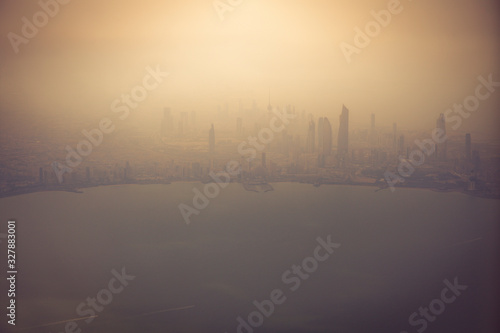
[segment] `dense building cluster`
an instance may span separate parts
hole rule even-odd
[[[336,122],[331,114],[316,116],[291,106],[273,107],[270,102],[266,109],[259,109],[254,101],[247,109],[240,103],[236,110],[231,110],[227,105],[219,106],[217,115],[210,119],[198,121],[196,112],[172,112],[171,108],[164,108],[158,128],[151,132],[131,128],[116,132],[108,141],[97,148],[76,168],[69,170],[58,179],[55,166],[57,160],[64,160],[64,156],[56,152],[44,156],[42,151],[29,154],[33,142],[19,142],[13,147],[2,147],[4,151],[15,149],[11,154],[17,158],[4,161],[0,167],[2,178],[0,193],[4,196],[43,190],[75,190],[90,186],[135,183],[169,183],[175,181],[210,181],[209,172],[222,172],[228,161],[237,161],[242,169],[232,180],[243,184],[294,181],[316,184],[334,184],[373,185],[382,189],[387,187],[386,173],[401,174],[401,165],[409,164],[417,151],[426,159],[417,164],[396,186],[427,188],[444,191],[456,190],[482,196],[499,197],[499,171],[500,160],[495,146],[488,142],[474,142],[471,133],[446,133],[446,122],[442,113],[437,119],[436,128],[447,137],[445,141],[429,147],[427,138],[433,129],[419,132],[398,129],[397,124],[377,126],[374,113],[367,120],[368,127],[352,127],[349,122],[350,111],[343,105]],[[289,119],[279,117],[283,114],[287,114]]]

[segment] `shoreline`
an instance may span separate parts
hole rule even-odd
[[[19,188],[13,191],[0,194],[0,199],[21,195],[34,193],[60,191],[58,192],[83,193],[83,189],[105,186],[139,185],[169,185],[175,183],[196,183],[205,184],[200,180],[191,180],[187,181],[183,180],[167,182],[137,182],[106,184],[92,184],[77,186],[36,186]],[[427,190],[440,193],[461,193],[465,195],[486,199],[500,200],[500,196],[490,195],[477,191],[470,191],[463,189],[456,188],[442,189],[435,187],[400,186],[399,186],[397,186],[396,191],[400,188],[404,189]],[[375,192],[390,190],[388,186],[382,187],[376,183],[357,183],[353,182],[345,183],[338,183],[334,182],[328,183],[322,183],[318,184],[313,182],[307,182],[296,180],[268,181],[268,185],[283,183],[292,183],[307,184],[315,187],[336,185],[353,186],[362,186],[375,188]],[[230,182],[241,184],[248,191],[243,182]],[[257,191],[256,192],[264,193],[268,191]]]

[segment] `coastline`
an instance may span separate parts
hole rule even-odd
[[[83,189],[105,186],[136,185],[168,185],[174,183],[205,183],[200,180],[176,180],[171,182],[136,181],[119,183],[99,184],[81,184],[77,186],[41,185],[21,187],[7,192],[0,193],[0,199],[5,198],[32,193],[57,191],[75,193],[83,193]],[[243,182],[231,182],[242,184],[245,190],[259,193],[263,193],[274,190],[271,184],[284,183],[295,183],[308,184],[315,187],[336,185],[353,186],[362,186],[375,188],[375,192],[390,190],[388,186],[381,186],[376,182],[372,183],[366,182],[316,182],[304,181],[293,179],[277,180],[264,183],[269,186],[269,190],[255,190]],[[429,190],[434,192],[445,193],[461,193],[470,196],[486,199],[500,200],[500,196],[486,193],[479,191],[471,191],[459,188],[448,188],[444,189],[436,187],[402,186],[396,186],[396,192],[398,188],[408,189]]]

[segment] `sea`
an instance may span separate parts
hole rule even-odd
[[[398,188],[395,192],[360,186],[323,185],[319,187],[298,183],[275,183],[273,191],[262,193],[246,191],[241,184],[233,183],[216,191],[201,183],[173,183],[153,185],[123,185],[86,188],[80,193],[50,191],[34,193],[0,199],[2,276],[7,276],[7,221],[15,220],[16,315],[15,326],[8,324],[6,296],[10,285],[4,277],[0,283],[4,313],[0,325],[1,332],[229,332],[336,332],[341,333],[382,332],[386,333],[439,332],[498,332],[500,201],[469,196],[461,193],[443,193],[427,190]],[[205,200],[193,202],[195,194],[207,190],[210,197]],[[179,207],[192,207],[188,225]]]

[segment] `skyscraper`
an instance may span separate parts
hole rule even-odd
[[[348,141],[349,119],[349,110],[343,105],[342,113],[339,118],[340,121],[338,137],[338,148],[337,155],[339,159],[343,159],[348,157]]]
[[[323,119],[323,130],[322,137],[323,135],[322,153],[324,156],[328,156],[331,154],[332,146],[332,128],[330,123],[327,117],[326,117],[324,118]]]
[[[214,126],[212,123],[209,133],[209,153],[210,155],[214,155],[215,153],[215,133]]]
[[[437,159],[442,161],[446,160],[447,154],[447,142],[445,141],[442,143],[438,143],[436,146],[436,155]],[[445,119],[444,114],[440,114],[436,122],[436,128],[441,130],[443,133],[439,135],[445,137],[446,133],[446,123]]]

